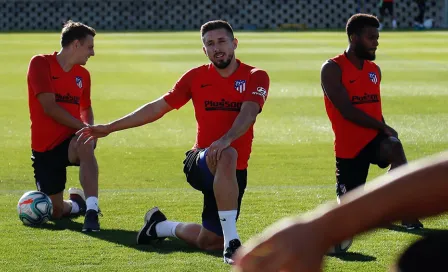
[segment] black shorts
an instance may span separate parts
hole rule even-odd
[[[39,152],[32,150],[31,160],[33,161],[32,165],[34,169],[34,174],[36,186],[38,190],[48,195],[53,195],[64,191],[66,182],[66,166],[78,166],[75,164],[70,163],[68,156],[69,145],[73,136],[71,136],[53,149],[43,152]]]
[[[336,187],[336,192],[338,196],[340,196],[354,189],[359,186],[364,185],[367,179],[370,164],[378,165],[381,168],[385,168],[389,166],[389,162],[385,161],[380,158],[380,143],[389,137],[384,134],[380,133],[361,150],[355,158],[349,159],[340,158],[336,157],[336,178],[337,182]]]
[[[216,200],[214,195],[213,186],[214,177],[208,168],[205,159],[207,149],[194,149],[186,152],[186,157],[183,163],[184,165],[183,170],[186,176],[187,182],[194,188],[202,192],[204,197],[202,217],[202,226],[208,230],[213,232],[220,236],[223,236]],[[245,189],[247,185],[247,169],[243,170],[236,170],[236,174],[239,190],[237,218],[238,218],[240,212],[241,204]]]
[[[386,10],[387,10],[389,15],[393,15],[394,6],[393,2],[383,2],[380,8],[380,15],[383,16],[385,15]]]

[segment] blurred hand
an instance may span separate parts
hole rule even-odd
[[[287,272],[296,271],[317,272],[321,271],[323,259],[329,247],[325,243],[324,239],[325,235],[318,230],[312,222],[308,222],[295,218],[284,219],[273,225],[263,232],[260,237],[252,239],[243,245],[236,253],[234,271],[245,272],[259,271],[270,272],[278,271]]]
[[[221,156],[222,152],[225,148],[229,147],[231,143],[230,141],[224,138],[220,138],[220,139],[212,143],[209,147],[207,153],[207,161],[213,166],[211,167],[216,167],[217,163]]]
[[[78,137],[78,143],[82,143],[81,142],[85,144],[91,141],[95,141],[99,138],[106,137],[111,132],[108,126],[109,125],[103,125],[99,124],[101,125],[89,125],[83,128],[76,132],[76,134]]]

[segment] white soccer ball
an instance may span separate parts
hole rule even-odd
[[[332,255],[344,253],[349,249],[353,242],[353,239],[343,240],[340,244],[338,244],[332,247],[328,250],[327,254]]]
[[[50,198],[45,194],[41,192],[37,191],[29,191],[24,194],[19,200],[17,207],[19,218],[25,225],[38,225],[42,224],[46,222],[51,218],[53,211],[53,206]]]

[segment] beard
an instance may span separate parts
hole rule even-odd
[[[228,66],[231,62],[234,56],[234,54],[230,54],[227,59],[218,61],[212,61],[216,68],[217,67],[219,69],[224,69],[228,67]]]
[[[356,44],[355,50],[354,50],[357,57],[361,59],[373,61],[376,57],[375,53],[370,53],[366,47],[361,43],[357,43],[359,44]]]

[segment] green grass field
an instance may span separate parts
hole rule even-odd
[[[229,266],[223,264],[220,252],[210,254],[198,251],[176,240],[168,240],[158,246],[136,246],[135,238],[148,208],[158,205],[172,220],[200,222],[202,195],[185,183],[182,168],[183,153],[194,144],[196,127],[191,103],[180,110],[169,114],[159,121],[141,128],[116,133],[100,141],[96,152],[100,168],[100,205],[104,215],[101,219],[101,233],[81,234],[82,219],[47,224],[41,228],[24,227],[17,217],[16,204],[23,192],[35,189],[30,157],[30,140],[26,77],[29,60],[35,54],[52,52],[59,49],[59,34],[1,34],[0,39],[0,150],[0,249],[0,271],[7,271],[175,271],[229,271]],[[300,33],[240,33],[237,55],[242,61],[266,69],[271,77],[270,94],[263,112],[257,121],[253,151],[249,169],[249,183],[238,225],[240,235],[244,242],[281,217],[306,212],[327,201],[335,201],[334,160],[332,146],[332,132],[325,113],[319,79],[320,67],[323,61],[345,50],[347,40],[343,32]],[[413,160],[448,148],[448,51],[446,45],[448,32],[383,32],[376,58],[383,74],[382,91],[384,115],[389,124],[399,131],[409,159]],[[96,56],[87,64],[92,76],[92,100],[97,123],[110,121],[164,94],[185,71],[207,61],[202,52],[199,33],[177,33],[99,34],[96,38]],[[393,230],[381,229],[357,237],[348,254],[338,257],[327,257],[325,271],[386,271],[402,250],[426,232],[406,232],[398,227]],[[448,215],[423,220],[428,231],[448,228]],[[70,168],[67,187],[79,186],[77,168]],[[368,179],[385,173],[373,166]]]

